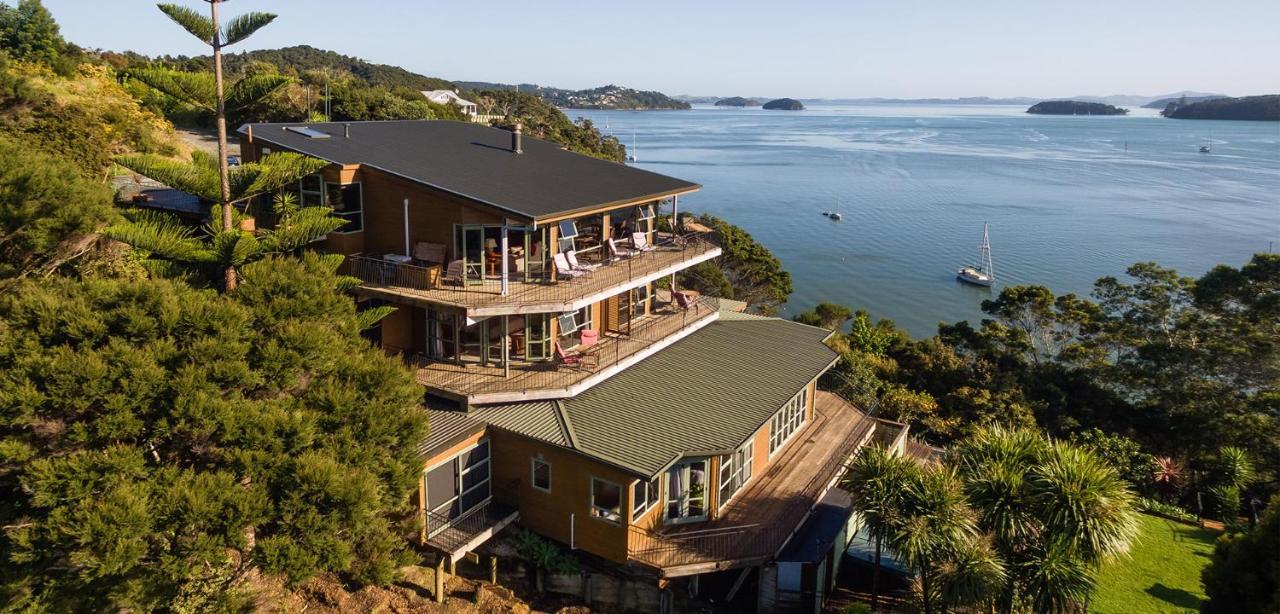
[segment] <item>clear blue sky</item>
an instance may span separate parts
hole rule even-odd
[[[229,15],[258,9],[278,13],[280,18],[236,50],[307,44],[448,79],[536,83],[576,89],[614,83],[673,94],[794,96],[799,97],[1054,96],[1164,93],[1188,88],[1237,95],[1280,92],[1280,0],[1068,0],[848,0],[844,1],[758,0],[650,0],[643,2],[365,0],[361,2],[321,0],[236,0],[222,5]],[[148,53],[201,53],[198,43],[145,1],[44,0],[70,40],[85,46]],[[204,11],[208,5],[198,0],[174,0]]]

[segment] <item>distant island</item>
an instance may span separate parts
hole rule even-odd
[[[1142,105],[1143,108],[1159,109],[1164,110],[1171,104],[1175,103],[1179,105],[1184,105],[1213,100],[1228,98],[1227,95],[1216,95],[1194,96],[1184,96],[1161,98]]]
[[[1170,103],[1161,113],[1166,117],[1177,119],[1206,119],[1256,121],[1280,121],[1280,94],[1230,98],[1222,98],[1188,104]]]
[[[743,107],[748,107],[761,106],[762,102],[759,100],[752,98],[736,97],[736,96],[718,100],[713,104],[716,106]]]
[[[763,103],[763,109],[770,110],[804,110],[804,106],[800,101],[789,98],[782,98]]]
[[[1025,112],[1033,114],[1062,115],[1123,115],[1129,113],[1128,109],[1126,109],[1103,103],[1074,101],[1075,100],[1059,100],[1057,101],[1044,101],[1033,105]]]

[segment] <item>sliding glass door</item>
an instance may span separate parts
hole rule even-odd
[[[483,283],[486,273],[485,234],[485,227],[477,225],[456,225],[455,230],[455,256],[463,261],[463,276],[465,284],[478,284]]]

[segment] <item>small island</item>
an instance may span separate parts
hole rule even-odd
[[[1224,98],[1188,104],[1170,103],[1161,114],[1167,117],[1177,119],[1207,119],[1253,121],[1280,121],[1280,95],[1261,95],[1236,98]]]
[[[1061,115],[1124,115],[1129,113],[1128,109],[1122,108],[1107,104],[1066,100],[1067,101],[1044,101],[1031,106],[1026,112],[1032,114]]]
[[[763,103],[763,109],[770,110],[805,110],[803,104],[797,100],[789,98],[782,98]]]
[[[748,107],[761,106],[762,102],[756,99],[740,97],[735,96],[718,100],[713,104],[716,106],[741,107]]]

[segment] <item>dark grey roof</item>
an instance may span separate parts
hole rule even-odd
[[[444,450],[469,436],[481,431],[486,427],[484,423],[473,419],[463,412],[434,410],[428,410],[428,435],[419,445],[417,450],[420,457],[427,458]]]
[[[591,208],[654,199],[698,189],[698,184],[563,150],[560,145],[524,135],[521,155],[511,152],[511,132],[468,122],[446,121],[349,122],[349,138],[345,137],[343,123],[246,124],[238,131],[244,135],[252,125],[253,138],[336,163],[367,165],[531,220]],[[328,134],[330,138],[310,138],[287,128],[303,126]]]
[[[551,403],[520,403],[473,409],[469,415],[493,424],[574,449],[645,477],[656,475],[680,456],[726,452],[741,444],[803,387],[832,365],[838,355],[822,343],[830,331],[784,320],[739,314],[713,323],[575,397]]]

